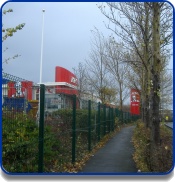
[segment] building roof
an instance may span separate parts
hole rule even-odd
[[[40,84],[44,84],[46,86],[66,86],[74,89],[78,89],[78,87],[72,84],[65,82],[47,82],[43,83]],[[38,82],[38,84],[39,84],[39,83]]]

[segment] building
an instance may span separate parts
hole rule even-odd
[[[78,95],[78,80],[76,76],[68,70],[62,67],[58,66],[56,66],[55,71],[55,82],[50,82],[42,83],[46,86],[45,99],[45,103],[46,103],[45,107],[46,111],[50,112],[56,110],[63,108],[71,108],[72,106],[72,95]],[[78,107],[78,104],[77,105]]]
[[[70,108],[72,105],[72,95],[78,95],[78,80],[76,76],[68,70],[62,67],[56,66],[55,71],[55,82],[50,82],[42,83],[46,86],[45,97],[45,107],[46,111],[53,111],[62,108]],[[9,74],[3,73],[2,88],[2,103],[4,107],[8,106],[11,110],[12,108],[12,104],[9,103],[13,101],[13,109],[15,107],[14,103],[16,103],[16,107],[19,107],[20,103],[19,105],[19,100],[21,100],[20,102],[25,101],[23,102],[34,100],[39,100],[39,84],[36,84],[31,81],[28,81],[15,76]],[[21,107],[24,107],[24,103],[23,106],[21,103]]]

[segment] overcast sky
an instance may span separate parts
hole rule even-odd
[[[36,82],[40,82],[39,81],[41,46],[42,18],[42,9],[45,9],[44,20],[44,33],[43,56],[43,73],[42,82],[51,82],[55,81],[55,66],[61,66],[71,71],[73,67],[77,67],[78,63],[84,61],[88,56],[90,49],[90,40],[92,36],[91,30],[92,30],[96,27],[106,35],[111,34],[106,28],[103,21],[107,21],[107,19],[102,15],[97,7],[95,2],[87,2],[77,3],[73,2],[67,3],[64,2],[50,3],[22,2],[24,3],[8,2],[3,8],[4,11],[12,7],[13,12],[3,16],[3,21],[4,27],[14,27],[21,23],[25,23],[25,27],[3,42],[3,49],[9,47],[7,51],[3,53],[3,59],[10,57],[16,54],[20,54],[21,56],[11,61],[7,64],[3,64],[3,71],[22,78]]]
[[[55,66],[61,66],[71,71],[73,67],[77,67],[78,63],[83,61],[87,58],[91,48],[90,44],[92,36],[91,30],[92,30],[96,27],[106,36],[111,34],[111,32],[105,28],[104,22],[108,22],[108,20],[102,15],[95,2],[59,2],[55,3],[51,2],[46,3],[38,2],[40,3],[32,2],[9,2],[3,6],[3,11],[12,8],[13,12],[3,16],[2,21],[5,27],[14,27],[21,23],[25,23],[25,27],[3,42],[3,50],[8,47],[7,51],[3,53],[3,59],[13,56],[16,54],[20,54],[21,56],[11,61],[7,64],[2,64],[3,71],[22,78],[33,81],[38,84],[39,80],[40,70],[41,48],[42,16],[42,9],[45,9],[44,18],[44,29],[43,64],[43,73],[42,82],[55,82]],[[169,67],[172,68],[172,60]]]

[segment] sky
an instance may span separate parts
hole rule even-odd
[[[95,2],[77,2],[79,3],[72,2],[68,3],[62,2],[51,3],[21,2],[18,3],[14,2],[9,2],[3,6],[3,10],[13,9],[13,13],[8,13],[7,15],[3,15],[2,20],[4,27],[14,27],[21,23],[25,23],[25,27],[3,42],[3,50],[8,46],[8,50],[3,53],[3,59],[10,57],[17,54],[21,55],[21,56],[2,65],[3,71],[22,78],[33,81],[37,84],[39,82],[41,54],[42,16],[43,16],[42,9],[45,9],[44,18],[43,55],[42,82],[55,82],[55,66],[61,66],[73,72],[72,68],[77,67],[79,62],[83,62],[87,58],[91,48],[90,44],[92,36],[91,30],[95,27],[102,31],[104,35],[108,35],[112,33],[106,29],[103,21],[107,21],[107,19],[102,15]]]
[[[106,36],[110,35],[111,33],[105,26],[104,22],[108,23],[108,21],[96,6],[97,2],[50,2],[46,3],[40,2],[9,2],[4,5],[2,10],[13,9],[13,13],[8,13],[7,15],[3,15],[2,20],[4,27],[14,27],[21,23],[25,23],[25,27],[3,42],[2,46],[4,51],[8,47],[7,51],[3,52],[2,59],[8,58],[18,54],[22,56],[10,61],[6,65],[5,62],[2,66],[4,72],[20,77],[24,79],[39,83],[40,71],[41,50],[42,20],[43,12],[41,11],[45,8],[44,19],[43,53],[42,82],[55,82],[55,66],[61,66],[73,72],[72,68],[76,68],[79,62],[84,62],[88,57],[91,47],[91,39],[93,36],[91,32],[96,27]],[[172,68],[172,59],[169,68]]]

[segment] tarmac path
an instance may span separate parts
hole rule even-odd
[[[131,141],[133,133],[134,127],[135,126],[129,126],[124,128],[111,139],[110,139],[104,147],[98,150],[96,154],[88,160],[86,164],[83,168],[81,172],[86,173],[136,173],[137,171],[132,155],[134,151],[134,149],[133,145]]]
[[[173,129],[173,122],[166,122],[165,125],[166,126],[172,129]]]

